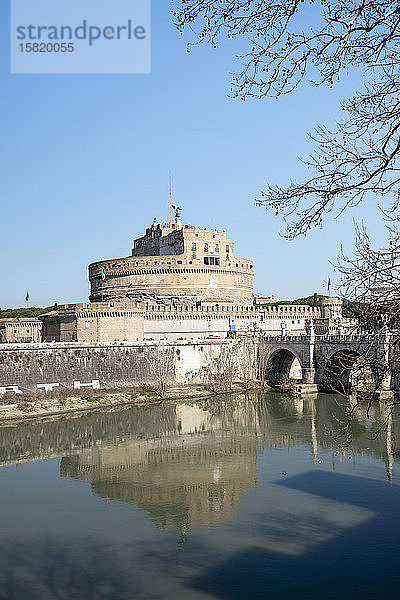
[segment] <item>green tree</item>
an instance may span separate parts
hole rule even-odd
[[[46,313],[56,309],[55,305],[44,308],[36,307],[12,308],[4,309],[0,309],[0,318],[16,318],[33,317],[37,317],[38,315]]]

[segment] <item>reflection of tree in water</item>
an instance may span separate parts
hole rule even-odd
[[[0,599],[6,600],[111,600],[131,598],[125,571],[121,569],[113,549],[107,547],[104,542],[86,538],[74,540],[70,542],[61,541],[49,535],[21,542],[15,541],[0,544]]]

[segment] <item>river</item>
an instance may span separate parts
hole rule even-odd
[[[400,581],[400,471],[399,467],[400,419],[397,407],[391,412],[382,403],[352,411],[341,397],[323,394],[304,400],[270,392],[95,412],[7,424],[0,427],[0,600],[172,599],[177,600],[296,598],[375,598],[398,593]]]

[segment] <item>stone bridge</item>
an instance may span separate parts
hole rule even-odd
[[[265,379],[272,384],[288,383],[290,385],[296,384],[299,393],[314,392],[318,390],[337,391],[374,390],[376,397],[383,399],[392,398],[390,355],[391,334],[387,332],[379,335],[366,334],[352,335],[316,335],[312,331],[311,334],[298,336],[264,337],[260,343],[264,358]]]

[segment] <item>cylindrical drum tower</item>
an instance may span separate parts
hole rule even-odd
[[[155,222],[146,231],[144,236],[135,240],[131,257],[106,260],[93,263],[89,266],[89,276],[91,287],[90,302],[101,302],[116,299],[147,300],[160,303],[183,302],[191,303],[204,301],[221,302],[230,302],[242,305],[251,305],[253,301],[253,261],[234,257],[234,241],[226,239],[226,231],[199,229],[193,226],[180,224],[180,213],[174,224],[159,224]]]

